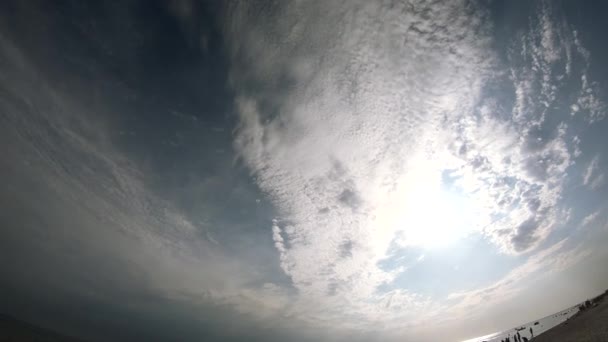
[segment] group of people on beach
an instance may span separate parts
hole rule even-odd
[[[517,333],[512,336],[513,340],[513,342],[528,342],[529,340],[528,338],[524,336],[522,337],[518,331]],[[502,342],[511,342],[511,337],[510,335],[506,337],[507,338],[500,341]],[[534,337],[534,335],[532,327],[529,328],[530,334],[530,339]]]

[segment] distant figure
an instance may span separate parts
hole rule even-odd
[[[532,339],[534,336],[534,335],[532,327],[529,328],[529,329],[531,337]]]
[[[510,342],[510,336],[507,336],[506,341],[506,342]]]

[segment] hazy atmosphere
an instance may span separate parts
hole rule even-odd
[[[600,1],[381,1],[377,0],[193,1],[187,0],[71,1],[0,1],[0,313],[88,341],[459,341],[511,328],[564,309],[608,289],[608,44],[608,3]]]

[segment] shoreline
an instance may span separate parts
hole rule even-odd
[[[592,342],[608,341],[608,300],[604,300],[608,294],[608,290],[601,295],[594,298],[588,301],[586,307],[578,312],[569,319],[548,330],[533,340],[535,342],[549,342],[553,341],[568,342]]]
[[[525,337],[531,342],[548,342],[552,341],[569,342],[587,342],[595,341],[599,342],[608,341],[608,306],[608,300],[604,300],[608,295],[608,289],[602,294],[553,314],[504,331],[489,334],[462,341],[460,342],[499,342],[504,341],[510,336],[509,342],[514,342],[513,336],[519,331],[523,342]],[[534,334],[529,330],[531,327]]]

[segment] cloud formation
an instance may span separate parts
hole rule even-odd
[[[599,165],[599,156],[595,156],[589,163],[583,174],[583,184],[594,190],[598,188],[604,184],[604,174],[600,172]]]
[[[362,322],[387,322],[387,317],[400,318],[404,311],[432,313],[434,304],[408,291],[379,292],[378,287],[392,280],[403,268],[384,270],[377,266],[395,243],[403,248],[428,243],[428,238],[418,233],[438,224],[425,204],[437,200],[429,192],[441,197],[444,186],[451,186],[473,209],[468,230],[482,232],[506,254],[521,254],[535,250],[568,215],[559,205],[569,169],[577,155],[569,127],[572,114],[558,111],[564,78],[581,78],[581,94],[594,94],[586,80],[587,67],[574,71],[573,58],[589,59],[575,32],[559,19],[550,3],[541,2],[528,30],[513,40],[504,58],[492,51],[489,19],[485,9],[461,2],[438,5],[419,1],[396,5],[352,1],[344,3],[289,3],[260,8],[252,4],[234,4],[229,10],[230,24],[225,28],[233,61],[232,82],[238,97],[236,104],[240,121],[234,144],[258,184],[279,210],[272,231],[283,269],[290,277],[301,298],[316,304],[314,317],[331,323],[339,318],[329,308],[337,308]],[[599,120],[601,103],[581,98],[576,99],[579,110],[584,107],[587,121]],[[514,98],[512,105],[505,101],[503,92],[510,89]],[[411,308],[389,313],[391,307]],[[259,21],[262,10],[267,20]]]
[[[6,209],[1,222],[13,228],[3,232],[2,240],[3,300],[14,315],[28,313],[24,301],[13,307],[9,305],[11,291],[26,293],[27,300],[34,303],[37,312],[48,310],[60,313],[51,317],[23,317],[39,324],[52,324],[58,329],[69,319],[84,324],[75,333],[92,339],[121,340],[139,339],[147,334],[175,338],[175,327],[161,326],[142,332],[135,326],[144,318],[154,316],[164,322],[192,310],[180,324],[206,326],[212,322],[217,326],[202,333],[221,336],[227,333],[243,336],[253,316],[265,319],[263,308],[271,308],[282,298],[271,284],[250,285],[260,276],[215,241],[206,238],[180,209],[154,192],[150,186],[152,174],[119,149],[114,138],[119,127],[105,111],[116,110],[111,107],[85,105],[86,97],[71,96],[80,83],[74,80],[63,88],[46,76],[45,66],[37,64],[8,38],[0,35],[0,53],[3,60],[1,85],[3,89],[1,123],[2,175],[7,185],[1,197]],[[74,318],[65,308],[70,305],[91,307],[89,314]],[[112,312],[102,324],[82,323],[82,320]],[[121,325],[122,314],[135,325],[124,331],[109,328]],[[225,330],[223,324],[236,318],[247,316]],[[41,298],[53,297],[50,305]],[[276,334],[281,329],[269,326]],[[187,332],[197,331],[188,326]],[[87,80],[89,87],[95,81]]]
[[[413,187],[420,168],[425,168],[439,178],[437,164],[443,161],[432,154],[440,153],[441,140],[433,134],[446,116],[470,110],[475,102],[487,63],[486,43],[483,37],[484,24],[481,16],[467,13],[459,3],[435,7],[420,3],[391,8],[375,4],[353,2],[344,4],[283,4],[271,9],[270,19],[267,23],[254,22],[256,10],[253,5],[240,4],[232,9],[232,21],[238,28],[227,28],[234,42],[235,84],[262,84],[262,91],[236,86],[240,93],[237,105],[241,121],[235,144],[263,190],[268,194],[281,213],[272,231],[285,270],[303,297],[348,303],[375,297],[375,288],[393,276],[374,266],[385,254],[396,233],[403,229],[385,208]],[[366,308],[352,313],[366,315],[372,312]]]
[[[496,9],[484,2],[379,1],[203,2],[181,0],[149,3],[69,5],[52,13],[35,3],[14,6],[16,20],[0,20],[0,172],[4,181],[2,225],[21,228],[3,231],[0,246],[3,273],[1,299],[12,300],[14,310],[43,302],[87,326],[115,334],[106,340],[174,339],[193,340],[317,340],[348,341],[399,340],[435,341],[448,332],[465,335],[486,315],[485,327],[522,317],[518,314],[495,320],[495,313],[540,287],[526,285],[551,278],[590,256],[590,251],[569,236],[575,230],[588,240],[606,230],[602,209],[587,213],[586,203],[597,199],[604,181],[603,152],[591,151],[589,131],[599,128],[605,115],[599,84],[592,79],[590,53],[583,45],[584,37],[567,22],[552,2],[534,2],[509,23],[507,46],[503,46]],[[571,189],[593,195],[581,202],[584,210],[569,202]],[[77,318],[70,305],[92,308]]]

